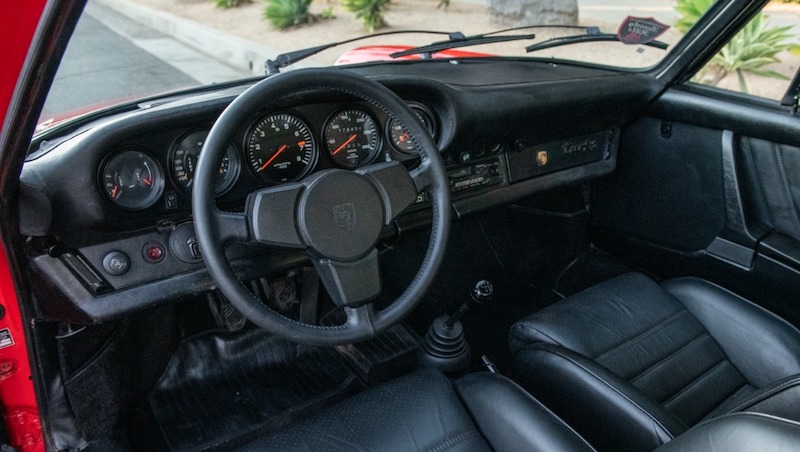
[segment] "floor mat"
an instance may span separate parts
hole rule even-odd
[[[223,447],[255,431],[262,432],[288,424],[294,419],[360,391],[364,386],[346,364],[344,358],[332,348],[310,348],[275,337],[258,328],[235,333],[209,332],[183,342],[156,387],[150,394],[134,420],[133,435],[139,448],[151,450],[195,451],[215,447]]]

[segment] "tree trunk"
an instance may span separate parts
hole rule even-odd
[[[578,5],[577,0],[488,0],[488,9],[496,25],[504,27],[511,27],[537,25],[578,25]]]

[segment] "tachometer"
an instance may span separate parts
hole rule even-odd
[[[328,121],[324,131],[325,146],[330,157],[339,165],[346,168],[355,168],[372,160],[380,149],[381,140],[379,130],[376,122],[366,111],[356,108],[348,108],[340,111],[333,115]]]
[[[105,194],[115,204],[121,207],[133,210],[145,209],[153,205],[162,194],[164,186],[163,172],[160,165],[150,157],[138,151],[126,151],[112,157],[105,165],[102,172],[102,182]]]
[[[313,166],[317,157],[317,153],[312,133],[309,128],[302,120],[295,116],[287,113],[275,113],[260,119],[252,128],[246,138],[246,146],[249,163],[251,168],[256,175],[266,182],[277,183],[297,180],[306,175]]]
[[[185,192],[190,193],[193,182],[193,178],[197,160],[205,140],[208,134],[208,130],[201,130],[190,133],[182,138],[174,150],[170,160],[171,171],[175,181]],[[239,174],[240,164],[236,148],[232,144],[227,150],[221,162],[215,185],[215,194],[218,196],[228,191],[234,184]]]

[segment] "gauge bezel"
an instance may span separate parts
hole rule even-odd
[[[430,127],[426,127],[434,141],[434,142],[438,144],[438,129],[435,115],[432,112],[428,107],[423,104],[412,101],[407,102],[410,109],[426,118]],[[386,121],[385,134],[392,149],[399,154],[406,157],[415,157],[419,155],[414,152],[410,152],[399,148],[392,137],[391,130],[395,122],[394,118],[390,118]]]
[[[248,127],[243,139],[242,146],[242,156],[251,174],[255,176],[258,180],[264,183],[275,185],[297,181],[305,177],[313,170],[317,163],[320,152],[317,143],[316,134],[313,128],[309,124],[305,117],[292,111],[284,110],[279,110],[259,115]],[[275,180],[264,175],[256,171],[250,160],[249,149],[249,144],[250,138],[259,124],[271,116],[278,116],[283,114],[291,116],[298,120],[308,131],[311,142],[311,157],[309,161],[300,173],[295,177],[285,180]]]
[[[118,209],[131,212],[144,210],[154,206],[164,193],[165,185],[165,175],[163,167],[157,158],[153,156],[146,149],[135,147],[127,147],[105,157],[99,167],[98,176],[99,187],[103,198],[113,206]],[[153,179],[153,187],[147,197],[136,203],[120,203],[118,199],[111,197],[105,187],[106,181],[105,181],[108,168],[115,160],[128,153],[137,154],[152,163]]]
[[[372,112],[360,105],[348,105],[337,109],[326,118],[321,131],[321,143],[325,150],[325,154],[333,164],[341,168],[348,169],[355,169],[374,162],[384,146],[384,137],[382,133],[381,124],[372,113]],[[357,111],[361,113],[372,121],[375,127],[375,134],[376,140],[375,147],[370,153],[368,157],[355,166],[343,163],[333,156],[327,142],[327,131],[329,126],[338,115],[348,111]]]
[[[229,160],[229,168],[225,179],[225,183],[220,191],[215,190],[215,196],[218,198],[226,194],[234,187],[240,176],[241,170],[241,158],[239,150],[235,144],[231,143],[226,151],[226,155]],[[175,169],[175,157],[179,147],[182,142],[191,135],[200,132],[208,133],[211,130],[207,128],[196,128],[180,135],[173,143],[168,154],[168,165],[170,177],[173,184],[183,193],[188,196],[191,196],[191,189],[187,188],[177,177]]]

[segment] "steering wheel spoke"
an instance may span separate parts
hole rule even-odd
[[[376,81],[351,72],[338,69],[299,69],[262,80],[239,95],[221,114],[207,136],[195,170],[192,204],[196,235],[208,270],[224,295],[251,321],[275,334],[299,342],[318,345],[337,345],[365,340],[386,329],[408,315],[434,281],[436,271],[443,260],[449,227],[450,202],[446,170],[440,154],[431,136],[402,99]],[[354,171],[319,167],[302,181],[259,190],[249,195],[244,213],[219,212],[214,190],[221,160],[243,124],[248,124],[266,105],[279,102],[296,93],[310,94],[314,91],[337,93],[370,103],[403,125],[419,145],[421,165],[410,173],[401,163],[390,162],[371,165]],[[299,323],[280,314],[261,302],[238,278],[226,256],[225,245],[234,241],[304,249],[312,260],[331,298],[347,315],[346,324],[328,327]],[[382,229],[413,203],[420,192],[429,194],[432,220],[428,251],[412,282],[394,302],[378,310],[369,302],[381,293],[381,276],[376,246]]]
[[[221,242],[227,244],[235,241],[248,243],[251,239],[248,224],[248,218],[245,214],[233,212],[217,211],[215,217]]]
[[[246,217],[253,235],[252,239],[256,242],[269,245],[293,248],[304,248],[305,245],[298,232],[296,216],[296,207],[303,185],[298,183],[294,183],[257,191],[249,195],[246,210]]]
[[[381,290],[381,282],[377,249],[373,249],[369,254],[357,260],[345,262],[328,259],[314,259],[314,264],[323,283],[335,304],[342,307],[353,307],[361,305],[380,294]]]
[[[384,218],[385,224],[388,224],[415,201],[417,194],[415,183],[410,174],[402,164],[395,161],[383,163],[373,164],[357,171],[357,172],[368,177],[374,184],[378,190],[384,205]]]

